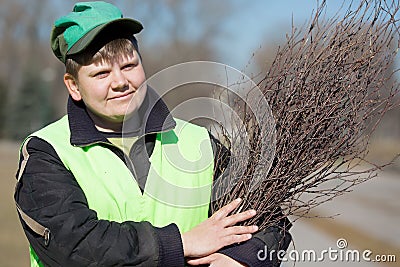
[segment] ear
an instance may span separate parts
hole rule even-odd
[[[63,79],[68,91],[71,96],[75,101],[80,101],[82,98],[79,89],[78,84],[75,79],[71,74],[67,73],[64,74],[64,79]]]

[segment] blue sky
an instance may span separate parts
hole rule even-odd
[[[226,23],[225,26],[227,30],[233,32],[238,20],[242,26],[238,32],[239,36],[235,35],[231,37],[228,41],[232,46],[228,49],[224,49],[225,45],[224,41],[220,41],[217,45],[222,57],[226,64],[239,68],[244,67],[252,54],[263,45],[268,38],[272,41],[285,38],[286,33],[290,32],[291,28],[292,18],[296,26],[302,26],[310,17],[313,11],[317,6],[317,1],[309,0],[290,0],[268,1],[246,1],[246,5],[243,1],[238,0],[236,4],[241,6],[237,13],[232,15]],[[341,1],[329,0],[327,6],[329,14],[333,14],[340,6]],[[231,57],[230,54],[237,54],[233,51],[242,51],[237,57]]]
[[[290,31],[292,18],[296,26],[302,26],[310,17],[313,11],[317,6],[317,0],[281,0],[277,1],[257,0],[250,1],[236,0],[228,1],[231,6],[230,12],[219,21],[215,14],[210,14],[210,18],[218,22],[224,31],[222,35],[212,42],[212,46],[215,50],[217,55],[216,61],[227,64],[238,69],[243,69],[247,64],[254,52],[265,44],[267,40],[277,40],[285,38],[286,33]],[[145,44],[149,42],[162,42],[164,38],[169,38],[164,33],[162,29],[167,26],[170,20],[169,16],[162,7],[164,2],[159,0],[160,6],[159,13],[154,18],[155,22],[145,26],[145,31],[141,34],[142,40]],[[194,38],[199,30],[201,30],[201,21],[194,19],[188,21],[189,25],[184,25],[182,29],[187,38]],[[334,0],[327,0],[327,14],[332,15],[340,8],[342,1]],[[146,16],[146,10],[137,9],[136,12],[129,10],[125,10],[126,15],[135,17],[140,20],[141,16]],[[194,8],[197,0],[187,0],[185,3],[188,16],[195,13]]]

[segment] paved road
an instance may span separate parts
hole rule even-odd
[[[336,249],[339,257],[341,252],[344,258],[351,261],[330,260],[326,253],[323,261],[298,261],[295,266],[299,267],[308,266],[365,266],[369,267],[400,266],[400,230],[399,226],[400,220],[400,173],[382,172],[378,177],[355,187],[353,192],[344,195],[315,209],[314,214],[325,216],[330,216],[341,213],[333,219],[323,218],[297,220],[292,230],[295,242],[296,251],[308,255],[304,250],[314,250],[319,257],[323,250]],[[368,258],[372,259],[377,255],[395,255],[397,262],[387,263],[367,262],[362,259],[363,250],[371,250],[372,254]],[[337,240],[344,237],[348,246],[342,250],[337,248]],[[350,250],[360,254],[360,261],[354,260],[356,254],[350,254]],[[297,256],[295,252],[291,252],[293,245],[289,249],[288,258]],[[282,264],[286,267],[293,266],[293,262]]]

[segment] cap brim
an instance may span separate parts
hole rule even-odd
[[[82,51],[88,47],[96,37],[106,29],[117,27],[116,31],[122,34],[130,34],[132,35],[140,32],[143,28],[142,24],[136,20],[125,18],[121,18],[108,23],[102,24],[94,28],[87,33],[81,38],[67,51],[67,55],[71,55],[76,54]]]

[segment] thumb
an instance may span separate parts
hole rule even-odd
[[[211,263],[213,259],[213,255],[209,255],[204,257],[199,258],[191,259],[186,262],[190,265],[198,265],[207,264],[211,264]]]

